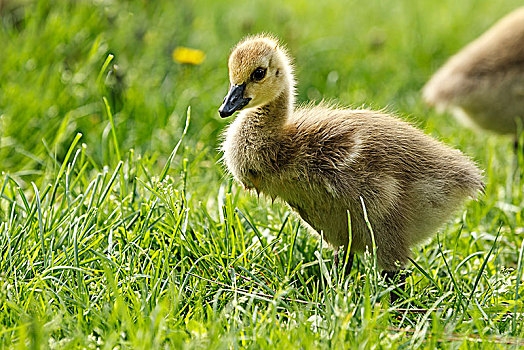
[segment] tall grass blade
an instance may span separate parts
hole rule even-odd
[[[192,107],[188,106],[186,116],[185,126],[184,127],[183,132],[178,142],[169,156],[159,177],[159,182],[162,182],[164,180],[171,165],[171,163],[175,156],[186,134],[190,123],[191,115],[191,108]]]

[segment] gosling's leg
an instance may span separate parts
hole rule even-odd
[[[382,274],[385,278],[387,283],[396,285],[396,288],[390,292],[390,300],[391,304],[395,303],[399,298],[401,298],[405,289],[406,279],[406,275],[404,271],[399,270],[397,271],[383,271]]]
[[[345,263],[346,261],[346,257],[347,255],[347,265],[346,263],[344,274],[345,272],[345,276],[349,276],[350,273],[352,268],[354,257],[354,253],[351,253],[349,249],[347,249],[344,256],[344,260],[343,263]]]
[[[340,248],[336,248],[336,250],[334,252],[334,264],[336,269],[338,270],[340,262],[339,256],[340,250]]]
[[[347,248],[344,253],[344,257],[342,261],[341,262],[339,256],[340,254],[340,248],[335,251],[334,259],[334,263],[337,271],[341,263],[344,264],[346,263],[346,256],[347,258],[347,263],[345,267],[344,274],[343,276],[348,276],[350,273],[352,268],[354,256],[354,253],[351,253]]]

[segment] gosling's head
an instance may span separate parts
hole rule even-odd
[[[290,92],[288,99],[292,100],[294,85],[290,60],[285,49],[281,46],[275,38],[268,36],[261,35],[252,37],[248,37],[242,41],[233,49],[228,61],[230,85],[229,91],[219,109],[220,116],[224,118],[243,108],[251,108],[266,104],[276,98],[286,90]]]

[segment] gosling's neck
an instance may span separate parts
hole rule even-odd
[[[248,188],[254,188],[258,191],[262,191],[261,184],[261,174],[272,174],[274,170],[280,167],[277,161],[282,139],[285,135],[285,125],[294,108],[294,97],[291,91],[283,90],[276,98],[266,104],[242,111],[228,130],[224,147],[224,154],[226,162],[234,175],[238,179]]]
[[[247,127],[255,127],[267,130],[270,129],[277,129],[282,127],[288,119],[294,108],[294,95],[291,89],[283,89],[283,91],[273,100],[265,104],[245,111],[241,116],[243,124]]]

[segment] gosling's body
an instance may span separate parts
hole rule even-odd
[[[516,134],[518,130],[518,123],[524,123],[524,6],[514,11],[502,19],[476,40],[471,43],[454,56],[442,67],[433,76],[423,89],[423,97],[429,104],[434,105],[440,110],[449,109],[459,119],[470,125],[474,125],[503,134]]]
[[[360,252],[372,246],[371,234],[365,222],[361,199],[365,205],[375,238],[378,264],[384,271],[397,271],[405,265],[410,253],[410,247],[427,238],[455,212],[468,197],[475,196],[482,187],[481,174],[474,164],[461,153],[431,138],[408,124],[382,112],[333,108],[321,105],[294,108],[293,78],[287,55],[272,38],[254,36],[239,44],[232,54],[229,62],[232,90],[244,81],[244,75],[235,76],[236,65],[243,64],[250,65],[247,71],[266,62],[268,74],[281,83],[281,88],[275,89],[273,82],[267,81],[273,94],[264,101],[242,110],[227,130],[223,147],[225,163],[235,178],[249,188],[273,197],[280,197],[294,209],[307,224],[324,237],[335,248],[348,245],[348,210],[351,217],[352,242],[350,252]],[[265,81],[261,81],[257,87],[246,85],[244,94],[256,102]],[[232,91],[221,108],[222,113]],[[261,61],[257,55],[267,58]]]

